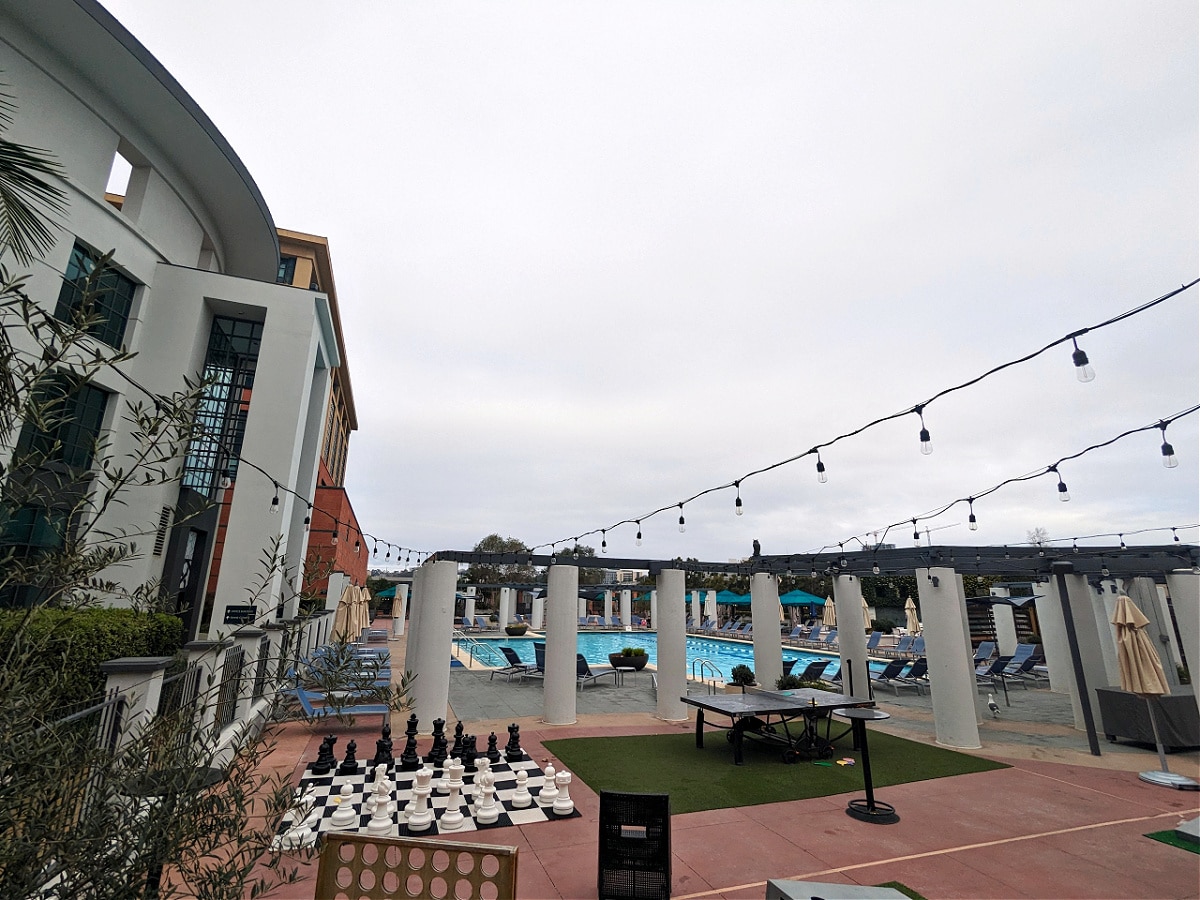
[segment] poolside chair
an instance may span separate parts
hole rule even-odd
[[[995,690],[997,686],[998,680],[1004,680],[1004,670],[1012,660],[1010,656],[1000,656],[995,659],[976,668],[976,688],[985,687]],[[1017,677],[1016,681],[1021,680]]]
[[[996,651],[996,642],[992,641],[982,641],[976,649],[973,661],[977,668],[981,665],[990,660]]]
[[[820,640],[822,632],[822,625],[818,624],[813,626],[807,634],[807,636],[801,639],[801,642],[807,644],[813,644]]]
[[[526,678],[543,678],[545,674],[545,641],[534,641],[535,665],[527,669],[519,675],[522,681]]]
[[[922,635],[918,635],[914,640],[909,653],[914,658],[921,656],[925,654],[925,637]]]
[[[909,635],[903,635],[899,640],[894,648],[887,649],[878,651],[879,653],[894,656],[907,655],[910,651],[916,637]]]
[[[581,692],[585,684],[596,682],[601,678],[607,676],[613,676],[615,685],[621,674],[615,669],[607,667],[603,667],[595,671],[590,668],[586,659],[582,654],[577,653],[577,684]]]
[[[867,640],[866,645],[866,649],[869,651],[877,648],[878,645],[882,636],[882,633],[878,631],[872,631]]]
[[[306,719],[314,721],[331,716],[357,716],[382,715],[381,725],[387,722],[392,710],[387,704],[338,705],[326,705],[315,708],[311,702],[314,697],[328,699],[325,695],[314,692],[298,689],[294,694],[300,704]]]
[[[790,675],[797,661],[796,659],[791,659],[789,660],[783,660],[782,665],[782,675],[786,677],[786,676]]]
[[[818,645],[827,646],[836,646],[838,642],[838,629],[834,628],[828,631]]]
[[[905,674],[896,677],[893,681],[893,687],[910,686],[917,690],[918,695],[922,694],[922,689],[929,686],[927,657],[918,657]]]
[[[802,626],[798,625],[797,624],[785,638],[786,641],[795,641],[800,638],[800,635],[802,631]]]
[[[609,622],[610,627],[618,628],[621,627],[621,622],[619,616],[611,616]]]
[[[507,660],[508,665],[491,671],[489,678],[490,681],[497,675],[504,675],[506,681],[511,681],[513,677],[522,677],[531,670],[536,670],[536,665],[523,662],[512,647],[500,646],[499,650]]]
[[[799,679],[804,682],[816,681],[821,680],[824,671],[827,667],[830,660],[817,660],[808,664],[804,671],[800,674]]]
[[[840,688],[843,680],[841,667],[839,666],[832,676],[826,677],[822,676],[822,680],[830,683]]]
[[[891,687],[898,697],[899,692],[896,681],[908,663],[904,660],[900,659],[895,659],[888,662],[883,671],[878,674],[874,674],[869,677],[869,684],[873,687],[877,685],[883,686],[884,685]]]
[[[490,623],[487,617],[475,616],[476,630],[483,631],[490,630],[491,628]]]

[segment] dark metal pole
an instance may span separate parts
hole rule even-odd
[[[1052,571],[1056,579],[1068,645],[1071,656],[1076,686],[1081,706],[1091,754],[1097,756],[1101,755],[1092,708],[1079,648],[1072,611],[1069,601],[1065,575],[1074,573],[1074,566],[1068,562],[1053,562]]]

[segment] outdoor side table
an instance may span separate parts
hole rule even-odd
[[[890,718],[890,714],[874,708],[852,708],[835,710],[834,715],[850,720],[852,727],[855,746],[861,749],[866,799],[851,799],[847,806],[847,814],[859,820],[879,824],[894,824],[900,820],[892,805],[875,800],[874,795],[865,722]]]

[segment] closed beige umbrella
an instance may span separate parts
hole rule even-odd
[[[906,616],[906,628],[909,633],[914,635],[920,632],[920,625],[917,608],[911,596],[909,596],[904,607]]]
[[[335,611],[335,617],[333,627],[330,634],[330,639],[334,641],[348,641],[352,639],[350,632],[355,623],[352,619],[354,612],[355,591],[353,585],[347,584],[342,593]]]
[[[823,612],[822,624],[830,628],[836,627],[836,612],[835,605],[831,597],[827,597]]]
[[[1152,697],[1169,694],[1171,690],[1156,649],[1145,631],[1148,619],[1127,595],[1118,596],[1112,623],[1116,628],[1116,635],[1121,686],[1123,690],[1143,696],[1146,700],[1151,724],[1160,761],[1161,771],[1139,772],[1139,778],[1150,783],[1181,789],[1196,789],[1197,783],[1191,779],[1170,772],[1156,722]]]

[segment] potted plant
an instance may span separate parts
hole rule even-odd
[[[648,662],[648,655],[643,647],[624,647],[619,653],[609,654],[610,665],[615,669],[631,669],[639,672]]]
[[[521,622],[512,622],[505,625],[505,631],[508,636],[521,636],[526,634],[528,627],[527,623]]]
[[[756,686],[755,675],[752,669],[748,665],[740,664],[732,667],[730,680],[726,687],[726,692],[729,693],[745,692],[746,687],[752,687]]]

